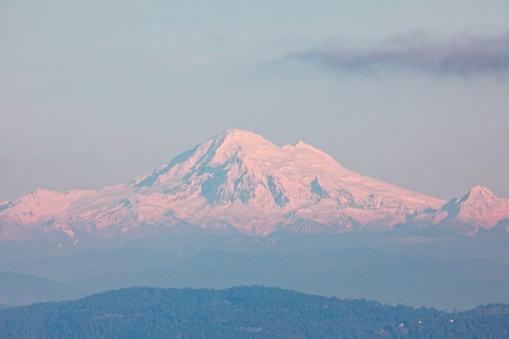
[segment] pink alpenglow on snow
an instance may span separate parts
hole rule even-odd
[[[11,202],[0,204],[0,225],[9,225],[9,232],[0,235],[4,240],[15,233],[16,227],[26,230],[44,229],[46,233],[59,230],[72,239],[83,233],[106,232],[111,236],[152,226],[173,227],[180,224],[191,224],[206,230],[217,231],[233,230],[247,235],[266,236],[277,231],[304,233],[368,231],[390,231],[394,225],[415,220],[432,224],[455,218],[463,222],[486,228],[493,227],[500,219],[509,218],[509,200],[498,198],[486,188],[475,187],[464,197],[447,202],[358,174],[343,167],[329,155],[301,141],[294,145],[277,146],[254,133],[231,128],[191,150],[184,152],[149,174],[135,179],[128,183],[95,191],[76,190],[65,192],[40,190]]]

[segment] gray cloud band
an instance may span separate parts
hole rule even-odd
[[[312,62],[339,72],[354,72],[377,73],[382,71],[399,70],[415,70],[446,75],[456,75],[465,76],[483,74],[500,74],[509,70],[509,32],[499,36],[481,37],[462,36],[442,41],[435,40],[421,34],[408,34],[392,38],[377,46],[369,48],[347,48],[343,47],[331,48],[309,49],[293,53],[287,55],[287,60],[296,60],[306,62]]]

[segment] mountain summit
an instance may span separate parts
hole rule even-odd
[[[56,192],[41,190],[0,206],[0,226],[4,231],[0,237],[4,238],[28,236],[33,231],[43,234],[59,234],[76,244],[80,237],[104,234],[108,237],[125,236],[140,236],[151,232],[154,228],[197,227],[210,232],[240,232],[247,235],[266,236],[274,232],[310,233],[325,232],[337,233],[358,230],[384,231],[430,211],[441,213],[441,218],[461,216],[476,219],[479,204],[486,210],[499,205],[501,211],[507,211],[506,199],[499,200],[488,190],[474,188],[467,196],[444,205],[444,201],[413,192],[358,174],[343,167],[327,154],[301,141],[294,145],[277,146],[252,132],[230,128],[204,143],[179,155],[150,174],[137,178],[126,184],[95,191],[76,190],[67,192]]]
[[[313,227],[329,227],[336,232],[373,223],[384,228],[404,219],[406,214],[411,214],[429,207],[440,207],[441,201],[362,176],[343,167],[327,154],[301,141],[295,145],[276,146],[258,135],[247,131],[234,129],[225,131],[194,149],[184,153],[147,176],[135,180],[138,195],[150,196],[161,194],[158,201],[172,209],[173,215],[199,225],[210,223],[228,225],[249,234],[265,235],[294,224],[300,224],[301,231],[314,232]],[[304,220],[308,225],[303,228]]]
[[[500,220],[509,219],[509,199],[500,198],[485,187],[477,186],[472,188],[469,192],[460,198],[453,198],[440,209],[438,217],[441,221],[454,222],[454,223],[474,226],[475,232],[478,227],[490,228],[496,225]]]

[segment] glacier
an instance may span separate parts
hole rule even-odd
[[[61,192],[39,189],[30,194],[0,205],[0,240],[29,239],[32,234],[59,239],[58,243],[69,240],[74,246],[85,238],[143,237],[161,228],[168,229],[191,226],[206,232],[223,234],[234,233],[257,237],[266,237],[277,232],[307,233],[389,232],[397,225],[416,225],[420,228],[440,224],[449,225],[462,235],[475,236],[480,228],[488,229],[509,218],[509,199],[498,198],[486,188],[475,187],[463,197],[446,201],[408,190],[356,173],[342,166],[329,155],[301,141],[294,145],[277,146],[259,135],[245,130],[230,129],[222,132],[211,139],[177,156],[151,173],[134,179],[128,183],[99,190],[76,190]]]

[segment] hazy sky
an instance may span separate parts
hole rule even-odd
[[[53,190],[92,189],[123,183],[140,176],[225,129],[242,128],[256,132],[280,146],[302,140],[332,155],[341,165],[363,174],[443,199],[465,194],[471,186],[484,185],[501,197],[509,197],[509,0],[403,1],[394,0],[238,1],[169,1],[99,0],[77,1],[2,0],[0,6],[0,201],[14,199],[39,187]]]

